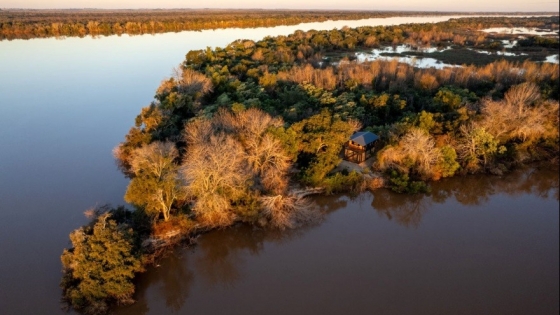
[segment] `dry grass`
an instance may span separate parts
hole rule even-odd
[[[402,166],[402,161],[404,160],[405,156],[398,146],[387,145],[377,154],[376,168],[383,171],[390,169],[398,169],[404,172],[408,172],[408,168]]]

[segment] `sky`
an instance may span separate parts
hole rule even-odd
[[[559,0],[554,1],[546,0],[473,0],[465,1],[431,0],[416,1],[412,0],[394,0],[390,1],[382,0],[283,0],[205,0],[201,1],[173,0],[0,0],[0,8],[20,8],[43,9],[78,8],[130,9],[147,8],[244,8],[281,9],[336,9],[359,10],[404,10],[427,11],[505,11],[509,12],[516,11],[553,11],[558,12]]]

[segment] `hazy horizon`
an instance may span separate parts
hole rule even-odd
[[[381,1],[349,0],[343,2],[336,0],[325,0],[321,1],[311,0],[305,2],[298,0],[285,0],[280,3],[269,1],[239,0],[234,3],[224,0],[211,0],[205,1],[201,4],[197,3],[188,3],[176,0],[124,0],[116,2],[112,0],[54,0],[50,1],[38,0],[0,0],[0,8],[7,9],[290,9],[299,10],[303,9],[328,10],[361,10],[426,11],[485,12],[537,12],[541,11],[552,12],[559,12],[558,1],[544,1],[530,2],[522,0],[495,0],[490,2],[482,0],[474,0],[467,3],[451,3],[446,0],[428,0],[421,2],[408,0],[394,1],[390,3]]]

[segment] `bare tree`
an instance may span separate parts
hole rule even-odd
[[[210,226],[229,225],[236,217],[236,208],[239,201],[251,199],[249,190],[255,190],[259,193],[285,194],[288,185],[287,172],[291,165],[290,158],[284,150],[281,142],[268,132],[269,128],[283,126],[283,121],[257,109],[249,109],[235,113],[222,109],[212,119],[191,121],[185,128],[184,137],[188,145],[182,171],[189,197],[194,201],[194,210],[201,221]]]
[[[189,68],[185,68],[181,65],[180,65],[172,69],[172,77],[163,81],[157,91],[158,93],[169,92],[172,88],[177,87],[177,91],[180,93],[190,94],[194,95],[201,96],[213,91],[213,85],[211,79],[207,77],[202,73]]]
[[[432,178],[434,174],[436,166],[440,160],[441,156],[441,150],[435,146],[435,141],[432,136],[428,134],[425,130],[418,128],[412,128],[401,137],[397,146],[389,146],[379,153],[378,158],[378,167],[383,170],[393,168],[406,172],[410,171],[408,165],[420,175],[425,178]]]
[[[264,196],[259,199],[263,207],[263,214],[270,222],[274,227],[282,229],[289,228],[294,228],[299,226],[317,221],[321,216],[319,212],[311,206],[308,200],[292,195],[282,196],[284,195],[278,195],[276,196]]]
[[[191,121],[185,125],[184,135],[184,139],[188,144],[192,146],[203,145],[209,141],[211,136],[213,133],[213,129],[211,121],[207,119],[198,119]]]
[[[251,169],[255,181],[261,184],[266,191],[273,191],[277,193],[283,192],[287,185],[286,173],[290,165],[290,160],[288,156],[284,151],[281,143],[266,131],[271,127],[279,127],[283,125],[283,121],[279,118],[273,118],[262,110],[252,108],[238,113],[234,113],[224,110],[220,111],[214,118],[212,122],[216,129],[224,131],[236,136],[240,141],[245,151],[245,157],[247,162]]]
[[[252,138],[260,138],[266,131],[269,127],[279,127],[283,125],[283,122],[281,118],[274,118],[267,113],[259,109],[252,108],[236,113],[225,110],[220,110],[212,121],[213,126],[217,129],[238,135],[241,140],[244,140]]]
[[[187,68],[182,70],[181,77],[179,84],[179,91],[183,93],[187,93],[191,94],[200,93],[203,95],[208,93],[213,90],[213,85],[211,79],[207,77],[203,74],[194,70],[193,70]]]
[[[512,87],[505,95],[504,101],[494,101],[487,99],[482,102],[482,119],[479,124],[497,139],[504,142],[514,139],[518,139],[525,143],[530,144],[535,142],[539,139],[557,135],[558,106],[558,102],[544,101],[546,102],[535,102],[541,97],[537,86],[532,83],[524,83]]]
[[[211,135],[208,142],[191,145],[186,153],[186,157],[181,172],[185,181],[188,194],[195,202],[193,210],[204,219],[219,219],[219,224],[232,219],[231,208],[231,201],[243,196],[247,187],[247,182],[249,178],[245,161],[243,148],[233,137],[222,134]],[[217,221],[206,223],[219,225]]]
[[[538,100],[540,97],[540,91],[537,85],[531,82],[526,82],[519,84],[512,87],[505,93],[504,98],[507,104],[514,106],[518,110],[518,114],[521,115],[524,108]]]
[[[516,108],[515,110],[511,104],[499,101],[494,101],[486,98],[482,103],[482,110],[481,110],[483,119],[480,121],[480,125],[484,128],[496,138],[499,139],[509,138],[510,136],[511,128],[515,128],[512,124],[518,115]]]
[[[262,138],[253,138],[247,141],[247,160],[254,174],[259,178],[265,190],[280,193],[284,192],[287,186],[287,171],[291,165],[290,160],[279,141],[269,134],[265,134]]]
[[[146,208],[149,213],[161,213],[166,221],[169,219],[170,213],[174,202],[184,194],[178,178],[178,165],[175,163],[179,155],[177,150],[172,142],[154,142],[150,144],[143,146],[133,151],[130,163],[131,169],[135,176],[131,181],[127,189],[125,196],[126,201]]]
[[[418,173],[425,177],[431,177],[435,166],[440,158],[441,153],[440,150],[435,147],[435,142],[432,136],[430,135],[424,130],[417,128],[413,128],[404,135],[399,144],[402,149],[404,154],[415,163]]]
[[[296,66],[292,68],[288,71],[282,71],[278,73],[278,79],[288,81],[290,81],[302,84],[303,83],[309,83],[321,88],[328,90],[332,90],[336,87],[337,79],[335,74],[333,68],[330,67],[326,69],[314,69],[312,65],[307,64],[304,66]]]
[[[499,146],[499,142],[483,127],[473,124],[460,126],[460,130],[461,136],[458,140],[456,150],[460,159],[461,159],[467,163],[467,170],[474,171],[478,170],[480,163],[486,166],[493,155],[498,152]]]
[[[352,132],[356,132],[362,129],[363,125],[362,124],[359,120],[351,119],[346,122],[351,126]]]

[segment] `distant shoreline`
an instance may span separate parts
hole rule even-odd
[[[343,10],[293,10],[283,9],[279,10],[259,9],[95,9],[88,8],[84,9],[0,9],[0,40],[24,39],[58,37],[73,37],[121,35],[126,34],[135,35],[187,31],[196,31],[214,29],[268,27],[284,25],[295,25],[303,23],[343,20],[358,20],[376,18],[426,16],[469,15],[483,16],[504,15],[520,16],[535,15],[558,15],[558,12],[468,12],[446,11],[373,11]]]

